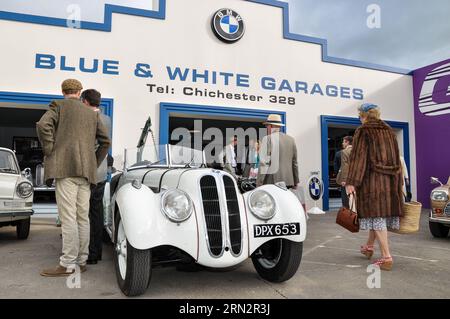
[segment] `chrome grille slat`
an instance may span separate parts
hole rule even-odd
[[[241,254],[242,238],[241,225],[240,216],[239,205],[237,197],[236,188],[233,180],[228,176],[223,176],[223,180],[225,189],[226,202],[228,214],[229,229],[230,243],[232,252],[236,255]]]
[[[217,186],[216,181],[214,177],[209,175],[205,175],[200,180],[200,187],[202,196],[203,208],[207,231],[208,237],[209,247],[210,251],[213,256],[217,256],[221,255],[223,249],[222,226],[220,204],[217,190]]]

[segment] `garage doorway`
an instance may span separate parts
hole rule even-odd
[[[354,132],[361,124],[360,120],[356,118],[329,116],[321,115],[321,142],[322,164],[322,176],[324,188],[323,201],[323,211],[335,210],[342,206],[340,198],[340,189],[336,182],[336,177],[337,173],[334,167],[334,162],[336,154],[341,148],[342,138],[348,135],[353,136]],[[396,134],[401,155],[403,155],[409,172],[410,168],[409,130],[409,126],[408,122],[384,121],[393,128]]]
[[[20,169],[30,168],[32,174],[31,178],[33,182],[35,192],[33,208],[36,216],[55,216],[57,212],[55,202],[54,188],[49,188],[44,185],[42,168],[43,164],[43,155],[36,131],[36,123],[48,109],[48,105],[54,100],[63,99],[63,97],[59,95],[36,94],[13,92],[0,92],[0,147],[11,149],[15,151],[19,163]],[[101,107],[104,114],[111,117],[112,124],[113,108],[113,99],[102,99]]]
[[[282,117],[282,122],[286,123],[286,116],[285,112],[269,110],[253,109],[246,109],[230,107],[207,106],[167,103],[160,103],[160,130],[159,132],[160,144],[176,144],[180,141],[171,139],[172,133],[176,128],[187,128],[191,134],[192,148],[198,148],[194,144],[194,138],[198,137],[202,142],[201,148],[203,149],[212,141],[203,138],[205,131],[209,128],[217,128],[221,130],[223,137],[223,145],[228,144],[226,140],[226,129],[232,129],[241,128],[245,130],[249,128],[255,128],[258,133],[260,128],[264,128],[263,123],[269,114],[278,114]],[[213,158],[206,158],[207,163],[213,163],[219,154],[210,154]],[[201,120],[201,129],[195,128],[195,120]],[[247,139],[243,143],[247,150],[251,142]],[[264,137],[259,134],[258,139]],[[284,126],[283,131],[286,131]]]

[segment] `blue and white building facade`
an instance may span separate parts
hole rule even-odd
[[[366,100],[381,105],[383,117],[396,127],[401,148],[410,169],[413,194],[415,189],[415,164],[414,121],[412,78],[407,71],[332,57],[327,54],[327,40],[292,34],[289,30],[289,8],[286,2],[271,0],[153,0],[127,1],[123,0],[79,1],[28,0],[22,1],[3,0],[0,4],[0,38],[3,42],[0,57],[0,107],[33,108],[45,108],[49,100],[60,95],[60,83],[67,78],[78,78],[85,88],[94,88],[100,91],[105,99],[103,105],[106,111],[113,119],[113,155],[119,159],[125,147],[135,147],[146,117],[151,116],[156,137],[161,143],[168,142],[168,119],[171,114],[189,114],[200,117],[205,114],[230,117],[263,119],[270,113],[279,113],[285,122],[287,133],[296,139],[299,156],[300,178],[305,187],[311,172],[318,172],[328,187],[328,160],[327,127],[335,125],[357,126],[357,106]],[[326,193],[323,208],[328,209]]]

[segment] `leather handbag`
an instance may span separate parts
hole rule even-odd
[[[349,197],[353,196],[353,200],[351,200],[351,204],[350,209],[345,207],[341,207],[337,214],[336,221],[337,224],[345,228],[350,231],[350,232],[355,233],[359,232],[359,227],[358,216],[354,209],[355,198],[355,194],[354,193],[349,195]]]

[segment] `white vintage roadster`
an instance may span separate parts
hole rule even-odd
[[[111,201],[106,214],[106,229],[113,241],[115,250],[114,259],[118,283],[124,295],[133,296],[144,293],[149,285],[153,267],[175,263],[187,265],[192,264],[215,268],[227,268],[240,264],[250,257],[260,277],[272,282],[281,282],[290,279],[296,272],[301,262],[303,242],[306,235],[306,220],[302,206],[296,196],[282,185],[265,185],[243,194],[239,190],[237,183],[229,173],[205,167],[204,153],[180,146],[164,145],[144,147],[125,151],[124,171],[113,176],[110,186]]]
[[[33,186],[27,177],[29,174],[29,168],[21,172],[14,152],[5,148],[0,148],[0,227],[5,226],[16,226],[17,239],[24,239],[28,238],[30,227],[30,217],[33,213],[32,207],[33,203]]]

